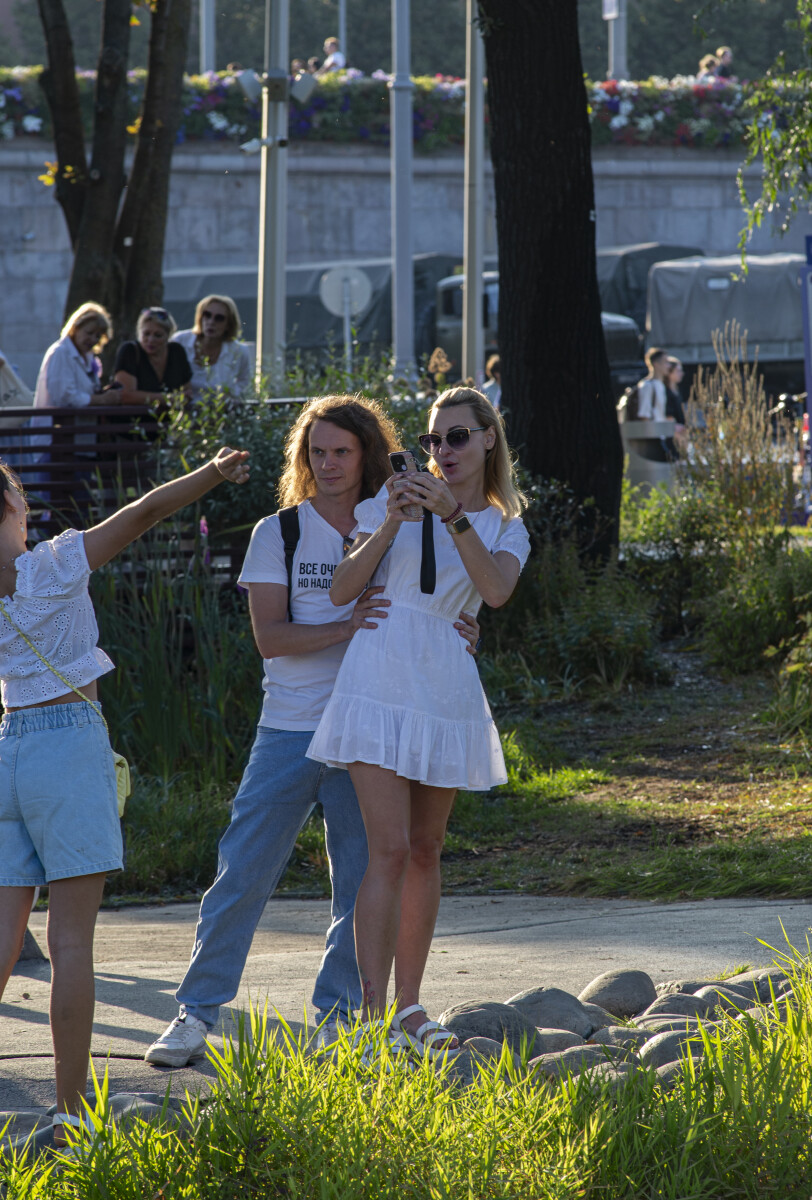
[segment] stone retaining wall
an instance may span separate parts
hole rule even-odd
[[[640,241],[661,241],[699,245],[709,253],[734,252],[742,219],[735,183],[738,155],[727,153],[612,148],[595,151],[595,169],[598,246]],[[52,192],[36,180],[52,151],[41,144],[16,142],[0,152],[0,347],[32,386],[44,350],[58,334],[71,256],[64,221]],[[290,148],[288,245],[290,263],[388,256],[390,195],[388,156],[384,151],[355,145]],[[165,264],[167,268],[247,264],[255,260],[258,234],[259,159],[243,157],[231,147],[179,147],[174,158]],[[463,165],[461,153],[416,158],[413,191],[415,252],[462,250],[463,216]],[[762,252],[803,247],[801,221],[787,243],[780,243],[766,230],[759,231],[752,247]],[[496,250],[492,177],[488,171],[486,255]]]

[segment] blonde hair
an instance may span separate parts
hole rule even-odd
[[[514,460],[508,447],[503,418],[484,394],[474,388],[459,386],[445,390],[431,406],[430,413],[440,409],[468,406],[472,409],[476,423],[487,428],[493,428],[495,432],[495,445],[486,452],[484,486],[485,497],[489,503],[500,509],[506,518],[519,516],[527,506],[527,499],[518,487]],[[443,477],[440,468],[432,461],[428,469],[438,477]]]
[[[103,329],[93,349],[98,350],[109,341],[113,333],[113,328],[111,316],[104,307],[94,302],[87,302],[74,311],[67,320],[61,332],[62,337],[68,336],[72,338],[80,327],[92,323]]]
[[[242,332],[240,316],[235,302],[230,296],[211,294],[200,300],[196,307],[193,328],[193,332],[198,335],[202,334],[202,315],[207,306],[214,302],[221,304],[227,312],[223,341],[228,342],[240,337]]]
[[[287,435],[285,447],[285,466],[278,485],[279,502],[283,506],[296,505],[316,495],[317,489],[309,458],[309,436],[311,427],[318,420],[326,421],[356,436],[361,443],[364,465],[360,500],[375,496],[391,473],[388,454],[399,445],[394,423],[377,401],[354,395],[329,395],[309,400]]]

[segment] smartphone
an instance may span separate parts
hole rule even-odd
[[[406,450],[389,453],[389,459],[394,474],[413,472],[418,473],[421,468],[411,451]],[[403,511],[408,519],[416,521],[423,518],[423,507],[417,503],[404,506]]]

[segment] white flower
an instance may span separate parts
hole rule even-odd
[[[40,131],[42,124],[42,118],[32,114],[28,114],[23,117],[22,122],[23,129],[27,132],[32,133],[37,133]]]
[[[655,123],[655,118],[651,115],[644,115],[636,119],[635,123],[638,129],[643,133],[649,133],[654,129]]]
[[[628,116],[634,111],[634,102],[628,99],[622,99],[619,106],[619,111],[621,115]]]
[[[625,96],[636,97],[638,91],[637,84],[634,82],[626,80],[618,81],[618,90],[620,95]]]
[[[663,110],[658,110],[654,115],[654,120],[659,123],[665,119],[665,114]]]
[[[10,139],[14,138],[15,135],[13,122],[9,121],[4,121],[0,126],[0,133],[3,138]]]
[[[222,114],[211,110],[207,115],[207,120],[212,127],[219,132],[227,131],[229,122]]]
[[[616,130],[625,127],[628,123],[628,117],[621,114],[617,114],[610,120],[609,125],[610,129]]]

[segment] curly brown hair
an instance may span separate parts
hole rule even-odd
[[[309,435],[312,425],[318,420],[327,421],[355,435],[360,441],[364,459],[364,467],[360,500],[377,494],[391,473],[388,453],[399,446],[394,424],[379,402],[359,396],[347,395],[328,395],[310,400],[288,433],[285,448],[285,466],[278,485],[279,500],[282,506],[296,505],[315,496],[317,488],[309,460]]]

